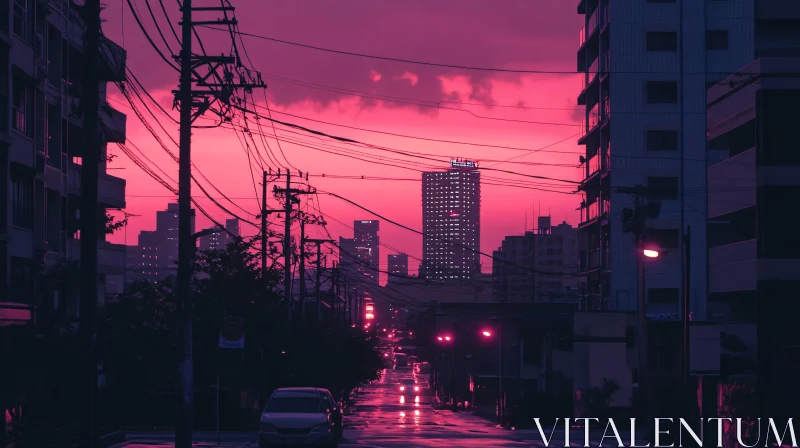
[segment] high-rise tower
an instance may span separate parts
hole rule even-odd
[[[451,160],[450,169],[443,172],[423,172],[422,198],[423,214],[423,260],[420,273],[429,279],[447,281],[462,281],[475,279],[480,272],[480,174],[476,163],[468,160],[457,159]]]

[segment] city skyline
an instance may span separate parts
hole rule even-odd
[[[410,158],[406,168],[369,163],[281,141],[288,162],[283,159],[273,140],[269,142],[279,159],[269,165],[284,168],[291,164],[312,174],[311,183],[322,190],[333,191],[405,225],[421,230],[421,197],[408,192],[420,191],[421,174],[410,169],[421,163],[420,170],[447,170],[450,158],[463,157],[477,160],[487,166],[579,182],[577,133],[580,128],[579,109],[573,102],[580,75],[574,74],[574,42],[582,23],[573,6],[551,2],[543,6],[519,4],[512,11],[500,11],[481,2],[458,3],[472,21],[478,21],[489,37],[479,45],[493,51],[461,53],[461,41],[469,39],[467,30],[458,30],[444,41],[435,27],[421,33],[408,33],[404,24],[413,17],[414,5],[382,4],[384,12],[400,21],[387,24],[402,40],[385,41],[386,47],[333,32],[332,25],[318,17],[340,16],[342,7],[354,14],[341,16],[353,26],[363,17],[362,0],[345,6],[320,5],[314,12],[314,26],[290,27],[257,4],[237,5],[242,28],[260,29],[260,16],[278,36],[300,42],[320,43],[333,36],[329,46],[354,49],[367,53],[405,53],[404,47],[411,38],[420,58],[448,63],[464,59],[474,64],[559,72],[550,74],[524,74],[480,73],[354,58],[342,66],[333,55],[305,53],[295,56],[292,49],[245,36],[251,56],[262,51],[284,61],[274,75],[327,86],[334,85],[360,92],[367,96],[344,95],[267,78],[266,94],[276,119],[293,122],[324,132],[411,153],[433,153],[439,161]],[[507,211],[519,206],[515,198],[523,195],[525,204],[549,203],[554,219],[578,225],[577,197],[552,190],[569,192],[574,184],[552,181],[541,184],[519,176],[491,173],[496,180],[484,182],[483,226],[481,251],[490,254],[507,234],[522,232],[530,206],[521,206],[517,213]],[[222,205],[250,221],[259,213],[246,156],[230,130],[198,130],[192,158],[203,174],[247,213],[222,199]],[[148,72],[136,68],[147,64],[153,53],[128,11],[122,15],[123,4],[109,4],[105,12],[107,36],[125,45],[131,70],[154,97],[169,110],[174,81],[171,71],[155,64]],[[129,233],[154,226],[149,214],[169,200],[169,193],[120,153],[111,164],[117,174],[129,180],[127,212],[144,216],[129,219]],[[319,198],[322,211],[328,215],[328,228],[334,238],[350,234],[348,227],[354,219],[381,219],[322,193]],[[172,175],[177,166],[137,120],[128,118],[128,139]],[[385,221],[381,231],[382,241],[414,257],[422,258],[420,236]],[[319,123],[309,119],[395,134],[534,150],[554,145],[532,154],[513,149],[488,148],[404,138]],[[230,216],[216,207],[195,184],[191,189],[196,200],[219,222]],[[108,89],[114,106],[134,118],[125,98],[114,89]],[[334,175],[415,179],[411,181],[335,179]],[[297,4],[284,5],[284,18],[308,15]],[[452,103],[438,109],[419,105],[442,100],[482,104],[474,106]],[[447,15],[447,6],[429,6],[432,21]],[[508,29],[507,19],[528,15],[531,21]],[[242,235],[254,235],[259,229],[243,222]],[[308,226],[313,238],[328,238],[323,231]],[[198,228],[210,227],[210,221],[198,213]],[[388,95],[413,99],[412,103],[388,101]],[[532,61],[527,55],[544,51],[548,57]],[[195,175],[213,197],[217,197],[200,175]],[[482,256],[483,272],[489,272],[489,259]],[[545,48],[537,43],[544,37],[554,46]],[[308,63],[321,64],[324,70],[309,69]],[[490,108],[483,104],[525,106]],[[121,233],[110,236],[116,242],[123,242]],[[411,261],[410,271],[417,273],[417,262]],[[121,32],[123,16],[126,30],[124,40]],[[261,171],[254,166],[257,185]],[[255,97],[263,108],[263,94]],[[500,120],[476,118],[471,113]],[[511,184],[524,184],[526,188],[505,186]],[[270,193],[269,203],[277,204]],[[498,161],[514,158],[498,166]]]

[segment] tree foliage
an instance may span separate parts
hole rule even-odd
[[[328,387],[332,392],[349,394],[350,390],[362,383],[378,378],[383,360],[363,333],[347,329],[324,328],[313,323],[288,323],[286,309],[281,305],[279,292],[283,271],[274,263],[263,276],[256,241],[238,238],[224,249],[199,252],[195,260],[194,305],[194,349],[196,399],[198,403],[212,398],[217,373],[226,377],[226,387],[233,391],[257,391],[263,400],[274,388],[289,385]],[[107,318],[103,328],[107,369],[116,402],[138,403],[138,412],[147,407],[151,425],[168,424],[165,420],[174,416],[174,406],[165,406],[165,396],[174,401],[177,388],[177,343],[179,306],[170,280],[154,284],[143,282],[130,285],[117,302],[107,305]],[[227,317],[235,317],[244,324],[244,350],[227,350],[218,348],[220,331]],[[204,407],[198,405],[197,426],[203,426]],[[129,424],[146,422],[131,422],[129,416],[120,416]],[[166,409],[162,416],[154,415],[159,408]]]

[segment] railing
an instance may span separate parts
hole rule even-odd
[[[600,17],[598,14],[597,8],[594,13],[590,17],[586,26],[586,33],[585,37],[588,38],[598,29],[600,21],[599,22]]]
[[[579,47],[583,46],[587,39],[587,38],[591,36],[593,32],[597,30],[599,23],[599,17],[596,10],[590,17],[586,25],[582,27],[579,33]]]
[[[585,167],[586,165],[585,176],[586,178],[590,177],[601,169],[601,155],[595,155],[585,162]]]
[[[587,222],[599,217],[600,213],[600,203],[601,202],[597,201],[581,208],[581,223]]]
[[[587,118],[588,122],[587,124],[586,133],[587,133],[593,129],[599,124],[600,120],[599,108],[597,103],[590,111]]]
[[[599,59],[600,58],[596,58],[589,67],[587,71],[587,76],[586,74],[584,89],[588,88],[588,87],[596,78],[598,73]]]
[[[9,114],[8,95],[4,92],[0,92],[0,132],[7,132],[9,129]]]
[[[594,269],[600,267],[601,254],[599,248],[586,251],[581,251],[579,255],[579,270],[584,271]]]

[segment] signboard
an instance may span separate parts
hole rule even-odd
[[[477,163],[473,161],[467,160],[455,159],[451,159],[451,167],[456,168],[477,168]]]
[[[220,330],[219,341],[219,347],[223,349],[240,349],[244,348],[245,337],[244,336],[244,326],[242,320],[238,318],[230,317],[225,320],[225,322]]]

